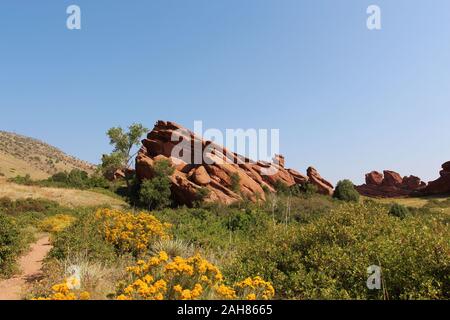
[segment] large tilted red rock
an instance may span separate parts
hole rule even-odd
[[[440,194],[445,195],[450,194],[450,161],[448,162],[447,162],[442,165],[442,169],[440,172],[440,176],[437,180],[429,182],[428,185],[420,192],[424,195],[438,195]]]
[[[333,193],[333,185],[329,182],[321,177],[320,175],[315,168],[311,167],[310,166],[307,170],[307,175],[309,179],[309,182],[317,186],[319,194],[320,193],[326,195],[332,195]]]
[[[175,169],[173,174],[170,178],[172,183],[172,193],[177,203],[190,205],[198,199],[198,193],[201,188],[207,188],[209,192],[206,201],[229,204],[246,198],[254,202],[265,199],[266,195],[264,189],[274,192],[276,184],[281,182],[289,186],[302,185],[309,181],[317,186],[320,192],[324,194],[331,194],[333,190],[333,185],[321,177],[314,168],[308,169],[308,177],[294,170],[284,168],[285,160],[283,156],[277,155],[273,163],[263,162],[254,162],[213,143],[202,139],[192,132],[173,122],[158,121],[154,128],[142,142],[142,146],[136,158],[136,174],[139,180],[150,179],[154,176],[153,168],[156,161],[163,159],[169,160]],[[233,183],[233,175],[238,177],[239,185],[237,189]],[[196,159],[196,155],[200,154],[200,159]],[[179,148],[183,144],[185,148]]]
[[[404,177],[402,179],[401,175],[393,171],[385,170],[382,174],[376,171],[366,174],[366,184],[356,187],[357,191],[361,194],[366,196],[373,197],[391,198],[396,197],[406,197],[415,194],[425,187],[427,185],[419,178],[414,176]]]

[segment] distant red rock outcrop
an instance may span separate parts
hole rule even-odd
[[[427,186],[421,191],[422,194],[427,195],[446,194],[450,194],[450,160],[442,165],[442,169],[440,172],[440,176],[437,180],[429,182]]]
[[[332,184],[326,180],[322,178],[315,168],[311,167],[310,166],[307,170],[307,175],[309,179],[309,182],[317,186],[319,194],[320,193],[326,195],[332,195],[333,193],[333,189],[334,189]]]
[[[321,177],[315,168],[309,168],[306,176],[294,170],[285,168],[285,160],[283,156],[277,155],[272,163],[259,161],[255,162],[215,144],[210,141],[206,141],[196,135],[192,132],[173,122],[158,121],[154,128],[142,142],[143,145],[136,158],[136,173],[139,180],[152,179],[155,161],[166,159],[170,161],[175,170],[170,178],[172,183],[172,193],[177,203],[191,205],[198,197],[200,188],[207,188],[209,192],[206,201],[229,204],[245,198],[255,202],[266,198],[265,191],[275,192],[275,187],[280,181],[288,186],[301,185],[309,182],[317,186],[320,193],[330,195],[333,191],[333,185]],[[178,153],[179,143],[183,140],[188,146]],[[239,176],[239,187],[233,186],[233,176]],[[194,159],[199,150],[202,157]]]
[[[406,176],[402,178],[401,175],[393,171],[386,170],[382,173],[375,171],[366,174],[366,184],[356,187],[357,191],[362,195],[373,197],[393,198],[394,197],[406,197],[415,194],[427,186],[420,178],[413,176]]]

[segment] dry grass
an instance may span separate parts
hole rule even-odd
[[[18,175],[24,176],[28,174],[33,179],[38,180],[45,179],[49,177],[48,173],[32,166],[28,163],[9,154],[6,154],[0,151],[0,175],[5,177],[10,178],[14,177]]]
[[[86,291],[90,293],[91,299],[96,300],[104,300],[108,299],[108,295],[114,293],[116,289],[117,282],[123,279],[127,274],[126,267],[130,265],[131,261],[124,257],[118,257],[116,261],[107,265],[103,263],[90,261],[86,254],[74,254],[64,260],[50,260],[44,265],[43,272],[43,277],[38,281],[31,282],[28,288],[27,295],[23,298],[27,299],[37,297],[47,296],[52,293],[49,289],[55,284],[65,282],[73,273],[74,266],[78,270],[80,277],[80,291]]]
[[[116,208],[121,208],[128,205],[124,201],[95,192],[82,190],[55,188],[46,188],[35,186],[26,186],[7,182],[4,178],[0,178],[0,197],[7,197],[14,200],[26,198],[34,198],[32,199],[42,198],[52,200],[57,202],[63,206],[70,207],[110,206]]]
[[[397,203],[403,205],[407,207],[417,208],[421,208],[428,205],[432,212],[440,213],[450,215],[450,207],[445,204],[442,207],[431,204],[431,207],[429,202],[441,202],[445,201],[450,198],[447,196],[426,196],[428,197],[406,198],[391,198],[387,199],[377,198],[373,198],[361,197],[364,199],[369,199],[374,200],[380,203],[386,204]]]
[[[80,169],[92,174],[96,167],[84,161],[75,158],[66,154],[60,150],[39,140],[8,132],[0,131],[0,176],[13,177],[19,175],[23,176],[28,174],[34,179],[44,179],[51,175],[61,171],[69,171],[73,169]]]
[[[430,197],[426,197],[404,198],[373,198],[363,197],[363,199],[369,199],[374,200],[380,203],[388,204],[392,203],[396,203],[409,207],[420,208],[427,204],[430,200],[444,201],[445,200],[449,198],[447,197],[438,197],[428,196]]]

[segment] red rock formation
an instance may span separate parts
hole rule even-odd
[[[391,198],[392,197],[406,197],[414,194],[425,187],[426,185],[419,177],[411,176],[402,178],[399,174],[393,171],[384,170],[384,175],[376,171],[366,174],[366,184],[356,187],[359,193],[366,196],[373,197]]]
[[[417,190],[425,187],[426,185],[426,183],[424,182],[418,177],[412,175],[408,177],[406,176],[404,177],[402,183],[403,187],[409,190]]]
[[[401,175],[393,171],[386,170],[382,173],[384,173],[384,178],[382,184],[386,186],[400,186],[403,182]]]
[[[376,171],[372,171],[371,173],[366,174],[365,178],[366,182],[366,184],[371,185],[381,185],[383,181],[383,174]]]
[[[332,195],[333,193],[333,185],[329,182],[321,177],[320,175],[315,168],[311,167],[310,166],[307,170],[307,175],[309,179],[309,182],[317,186],[319,194],[320,193],[326,195]]]
[[[421,189],[421,194],[426,195],[435,195],[440,194],[444,195],[446,194],[450,194],[450,161],[448,162],[447,162],[442,165],[442,169],[440,172],[440,176],[437,180],[429,182],[427,186],[422,190]]]
[[[285,166],[285,157],[281,155],[275,155],[274,162],[280,166],[280,167],[284,168]]]
[[[172,193],[176,201],[181,204],[191,205],[197,198],[198,191],[202,188],[207,188],[209,192],[206,201],[229,204],[247,198],[254,202],[265,199],[264,185],[270,191],[274,192],[276,184],[280,181],[289,186],[306,183],[308,181],[318,186],[320,192],[328,195],[332,193],[333,186],[319,175],[314,168],[308,168],[308,177],[294,170],[284,168],[285,162],[283,156],[277,155],[273,163],[263,162],[254,162],[213,143],[214,142],[203,140],[192,132],[173,122],[158,121],[154,128],[142,142],[142,146],[136,158],[136,175],[140,180],[153,178],[154,173],[153,169],[155,161],[162,159],[166,159],[170,161],[175,169],[173,174],[170,178],[172,183]],[[237,175],[239,179],[239,192],[233,190],[232,175]],[[181,144],[185,148],[180,148]]]
[[[114,172],[107,175],[106,176],[107,179],[111,181],[113,181],[121,179],[126,179],[124,178],[133,176],[135,171],[133,169],[129,168],[125,169],[118,169]]]

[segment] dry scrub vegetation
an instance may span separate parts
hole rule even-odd
[[[79,169],[91,173],[95,170],[95,166],[84,161],[75,158],[66,154],[60,150],[41,141],[13,133],[0,131],[0,175],[8,177],[14,177],[18,175],[24,175],[28,174],[35,179],[43,179],[55,173],[63,171],[69,171],[73,169]]]
[[[74,208],[76,207],[109,206],[120,208],[128,205],[125,202],[116,197],[111,197],[107,195],[87,190],[68,189],[60,188],[50,188],[35,186],[18,185],[18,184],[8,182],[0,180],[0,195],[3,197],[7,197],[15,200],[16,199],[30,198],[37,199],[41,198],[55,201],[59,203],[60,205]]]

